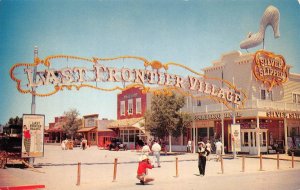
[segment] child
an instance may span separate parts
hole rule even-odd
[[[150,163],[150,162],[147,156],[146,155],[142,155],[139,164],[137,172],[137,179],[139,179],[141,184],[143,185],[150,182],[154,180],[154,179],[149,177],[147,174],[147,168],[152,169],[153,167]]]

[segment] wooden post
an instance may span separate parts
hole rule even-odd
[[[77,175],[77,184],[75,185],[79,186],[80,184],[81,170],[81,162],[78,162],[78,166]]]
[[[263,171],[262,160],[262,154],[260,154],[260,170],[258,171]]]
[[[224,173],[224,167],[223,162],[223,158],[222,154],[220,155],[221,161],[221,171],[223,175]]]
[[[118,160],[119,159],[115,158],[114,163],[114,169],[113,178],[113,182],[117,181],[116,180],[117,168],[117,164]]]
[[[294,152],[292,152],[292,168],[294,168]]]
[[[242,172],[245,172],[245,156],[243,154],[242,161]]]
[[[277,169],[279,169],[279,152],[277,152]]]
[[[176,177],[180,176],[178,174],[178,157],[176,157]]]

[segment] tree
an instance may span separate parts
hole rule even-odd
[[[9,134],[13,132],[13,133],[20,134],[22,133],[22,129],[23,121],[22,117],[15,116],[17,117],[13,118],[11,117],[9,120],[3,128],[4,133],[5,133]]]
[[[169,142],[170,148],[171,146],[171,135],[178,138],[181,134],[185,134],[187,128],[190,124],[192,119],[190,115],[186,113],[180,113],[180,109],[184,106],[184,97],[180,96],[176,96],[173,92],[172,95],[168,96],[164,95],[154,95],[152,99],[151,106],[151,110],[147,112],[144,116],[145,120],[145,126],[146,130],[150,131],[151,135],[156,137],[163,138],[169,136]]]
[[[69,111],[65,112],[64,113],[64,117],[65,115],[66,119],[65,123],[62,128],[63,128],[64,131],[69,137],[70,135],[72,140],[77,131],[79,127],[82,124],[81,119],[78,118],[79,114],[78,110],[74,109],[70,109]]]

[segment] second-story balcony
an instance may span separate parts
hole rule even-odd
[[[288,111],[300,111],[300,104],[292,103],[288,103],[276,102],[268,100],[250,100],[245,103],[244,107],[239,109],[240,110],[269,110]],[[229,110],[226,106],[221,103],[217,103],[219,104],[211,104],[199,106],[193,106],[185,107],[181,110],[184,111],[198,113],[209,113],[214,112],[229,111]]]

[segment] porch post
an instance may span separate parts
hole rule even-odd
[[[196,153],[196,136],[195,132],[196,134],[195,125],[195,121],[193,121],[193,144],[194,150],[193,148],[193,153]]]
[[[288,147],[287,134],[288,133],[287,126],[287,120],[288,119],[284,118],[284,131],[285,145],[285,153],[286,155],[288,151]]]
[[[222,132],[221,136],[222,134],[221,141],[223,145],[222,148],[222,155],[226,154],[225,153],[224,148],[225,145],[224,140],[224,117],[223,104],[221,104],[222,115],[221,116],[221,130],[222,130],[221,134]]]
[[[257,114],[257,125],[256,130],[257,128],[256,133],[256,138],[257,150],[257,154],[259,157],[261,152],[260,145],[260,134],[259,121],[259,117]]]
[[[210,127],[209,129],[209,125],[207,128],[207,140],[209,140],[209,135],[210,137],[209,131]]]
[[[225,154],[224,147],[225,146],[224,139],[224,115],[223,115],[221,120],[222,130],[222,140],[221,138],[223,146],[222,147],[222,154],[224,155]]]
[[[196,142],[195,135],[196,137],[195,131],[196,133],[195,128],[195,122],[194,107],[192,103],[193,118],[194,116],[193,125],[193,144],[194,150],[193,148],[193,153],[196,153]]]

